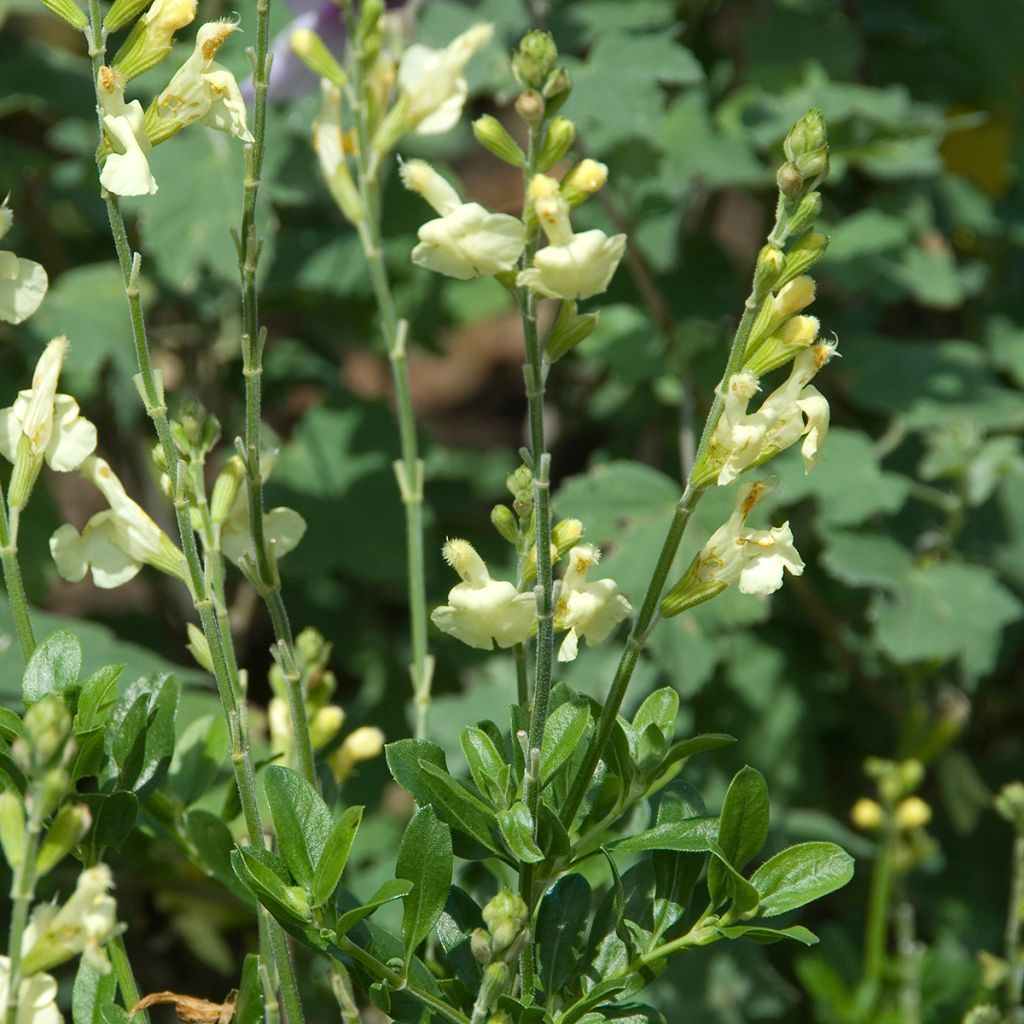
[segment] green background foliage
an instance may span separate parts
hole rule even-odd
[[[812,105],[825,111],[833,144],[823,217],[833,242],[818,270],[817,314],[843,354],[823,374],[835,424],[817,471],[806,477],[795,451],[772,463],[771,521],[789,520],[808,569],[768,602],[730,592],[658,628],[626,701],[628,716],[655,687],[671,684],[682,698],[680,733],[729,732],[740,742],[694,762],[685,775],[719,808],[733,773],[748,763],[770,779],[773,801],[764,858],[807,839],[838,841],[858,859],[856,879],[804,919],[824,940],[816,949],[724,943],[677,963],[655,982],[655,1001],[670,1018],[721,1022],[848,1021],[845,992],[857,975],[873,843],[848,824],[852,801],[873,791],[860,766],[867,756],[922,759],[936,846],[899,893],[917,912],[925,1022],[955,1020],[980,986],[975,952],[999,947],[1009,863],[1009,830],[989,810],[990,795],[1024,764],[1020,627],[1024,612],[1024,288],[1022,6],[1012,0],[763,0],[580,0],[540,6],[572,72],[575,89],[563,112],[578,123],[580,150],[610,165],[607,191],[578,212],[579,225],[628,230],[631,254],[611,285],[596,334],[554,370],[550,390],[556,514],[583,518],[589,540],[606,548],[602,566],[637,606],[679,493],[681,449],[709,403],[770,211],[779,144],[792,122]],[[314,95],[272,106],[263,188],[268,199],[260,300],[268,326],[264,414],[280,449],[269,497],[302,513],[310,530],[282,568],[292,619],[326,634],[350,723],[380,723],[391,740],[408,735],[403,526],[391,465],[397,446],[371,292],[357,240],[325,195],[309,144]],[[52,287],[38,315],[18,329],[0,329],[0,404],[9,404],[46,339],[65,331],[73,342],[64,384],[100,428],[100,449],[150,508],[165,509],[149,459],[150,434],[130,379],[135,368],[121,288],[94,182],[90,75],[78,41],[32,0],[0,0],[0,194],[10,190],[18,221],[5,244],[47,265]],[[487,521],[524,434],[515,319],[504,291],[490,279],[465,284],[420,272],[407,259],[424,208],[391,179],[384,197],[386,256],[417,349],[411,372],[426,445],[429,595],[438,604],[453,581],[436,554],[445,535],[470,537],[497,571],[510,555]],[[158,196],[124,203],[144,264],[150,335],[174,404],[197,397],[220,417],[228,440],[242,429],[235,260],[229,231],[239,217],[241,152],[226,136],[193,129],[153,154]],[[182,685],[178,753],[162,770],[189,813],[196,846],[221,841],[203,814],[219,813],[228,786],[216,770],[227,750],[210,681],[186,659],[184,594],[153,573],[112,594],[57,581],[45,543],[60,521],[84,522],[93,500],[74,480],[48,478],[21,530],[30,599],[46,610],[39,633],[71,620],[85,650],[84,676],[110,661],[125,665],[121,686],[172,667]],[[115,859],[120,899],[147,990],[230,987],[252,942],[245,907],[187,867],[153,813]],[[503,714],[516,689],[511,657],[486,657],[437,634],[433,737],[456,765],[463,725]],[[369,803],[345,882],[364,901],[380,888],[393,901],[410,875],[398,843],[408,809],[378,760],[345,785],[347,803]],[[513,89],[505,54],[529,23],[527,4],[427,0],[418,37],[439,44],[476,19],[494,20],[498,35],[469,70],[473,111],[502,115]],[[464,121],[455,132],[403,148],[459,175],[468,195],[502,211],[518,206],[516,173],[480,158]],[[231,595],[256,702],[266,701],[270,626],[244,582]],[[589,897],[553,890],[541,955],[545,972],[564,972],[584,938],[557,904]],[[612,641],[559,668],[559,682],[602,696],[619,653]],[[412,922],[393,903],[379,914],[413,946],[443,907],[447,879],[429,879]],[[21,670],[7,608],[0,609],[0,700],[18,706]],[[729,495],[708,495],[679,565],[728,514]],[[281,851],[311,873],[322,850]],[[438,832],[438,822],[421,810],[417,830]],[[277,28],[289,20],[283,0],[274,0]],[[190,772],[222,782],[209,792]],[[227,888],[239,893],[222,850]],[[240,46],[225,58],[241,73]],[[312,976],[327,1005],[327,978]],[[206,17],[227,9],[205,0]]]

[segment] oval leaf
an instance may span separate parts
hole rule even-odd
[[[854,859],[836,844],[825,842],[809,842],[790,847],[777,854],[758,868],[750,880],[760,895],[759,916],[769,917],[784,913],[820,898],[844,886],[852,879],[854,872]]]
[[[313,786],[291,769],[280,765],[272,765],[266,769],[264,776],[264,789],[270,810],[281,855],[296,881],[308,889],[312,889],[314,877],[314,865],[318,863],[334,824],[329,809]]]
[[[451,833],[447,824],[439,819],[430,805],[417,811],[407,827],[400,846],[395,870],[396,878],[413,882],[413,890],[405,897],[402,928],[407,966],[415,950],[431,931],[444,909],[452,881],[453,857]]]

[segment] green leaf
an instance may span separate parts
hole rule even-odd
[[[175,743],[175,726],[181,686],[173,675],[154,675],[139,679],[129,687],[112,707],[104,737],[104,747],[118,769],[117,784],[119,788],[131,789],[142,799],[160,784],[169,766]]]
[[[232,1024],[263,1024],[265,1007],[263,991],[259,976],[259,956],[251,953],[245,955],[235,1006]]]
[[[370,915],[381,906],[405,896],[413,890],[413,883],[402,879],[392,879],[384,882],[367,902],[359,906],[346,911],[339,915],[336,928],[336,934],[341,937]]]
[[[90,838],[95,859],[100,859],[105,848],[118,849],[131,833],[138,819],[139,801],[133,792],[121,790],[108,794],[88,794],[84,796],[93,816],[93,825]]]
[[[704,853],[712,851],[718,838],[719,819],[715,817],[694,817],[678,821],[666,821],[645,831],[621,840],[613,841],[607,845],[616,852],[636,852],[648,850],[669,850]]]
[[[421,807],[432,802],[434,790],[420,763],[425,761],[445,771],[447,767],[444,751],[438,745],[426,740],[404,739],[387,744],[385,748],[385,755],[389,770],[396,782],[410,793]]]
[[[328,836],[315,867],[311,891],[312,905],[316,908],[327,902],[333,894],[340,880],[349,856],[353,842],[362,819],[363,807],[355,806],[347,809],[341,816]]]
[[[248,904],[252,898],[252,893],[239,879],[232,866],[231,855],[234,848],[234,842],[230,829],[222,819],[206,810],[195,809],[188,812],[184,818],[185,833],[198,856],[199,866],[226,888]]]
[[[19,716],[13,711],[5,707],[0,706],[0,738],[9,742],[19,738],[24,738],[27,734],[24,726]]]
[[[418,767],[427,781],[427,790],[433,802],[451,824],[488,850],[496,853],[498,849],[491,832],[491,826],[495,823],[494,812],[463,785],[456,780],[444,769],[426,761],[421,761]]]
[[[794,926],[780,930],[759,926],[734,925],[730,926],[719,927],[717,932],[729,939],[746,938],[761,944],[773,944],[787,938],[801,943],[806,946],[813,946],[819,942],[818,937],[808,929],[802,926]]]
[[[641,705],[634,716],[632,726],[639,736],[643,736],[645,729],[650,725],[654,725],[662,737],[668,742],[673,738],[679,707],[679,694],[671,687],[662,687],[650,694]]]
[[[26,705],[33,704],[49,693],[64,694],[77,686],[82,664],[82,647],[76,636],[66,631],[56,631],[45,637],[32,654],[24,674],[22,685],[22,695]]]
[[[589,728],[591,718],[589,701],[580,695],[574,699],[562,704],[551,712],[545,724],[541,750],[541,775],[542,785],[547,784],[555,774],[572,756]]]
[[[535,933],[538,962],[537,969],[541,987],[548,997],[558,994],[577,965],[583,952],[587,928],[591,914],[592,892],[589,883],[579,873],[562,876],[544,895],[538,913]]]
[[[733,778],[726,795],[720,816],[718,841],[728,863],[740,871],[762,849],[767,838],[769,823],[769,803],[767,786],[762,774],[747,765]],[[726,893],[727,879],[720,860],[714,860],[708,866],[708,887],[714,904],[718,904]]]
[[[418,810],[407,826],[399,849],[395,872],[396,878],[413,882],[413,890],[405,897],[402,924],[406,966],[411,959],[415,950],[431,931],[444,909],[452,881],[453,859],[451,835],[448,825],[437,817],[432,807],[428,806]]]
[[[295,887],[290,885],[287,870],[282,860],[268,851],[252,847],[235,847],[230,857],[233,870],[244,886],[277,918],[283,922],[309,924],[308,902],[304,906]]]
[[[825,842],[807,842],[781,851],[758,868],[750,880],[760,896],[758,916],[771,917],[799,907],[839,889],[850,881],[854,873],[854,860],[838,845]]]
[[[74,723],[74,731],[76,735],[86,733],[103,725],[107,716],[107,712],[117,698],[117,684],[124,670],[125,665],[109,665],[99,669],[82,682],[77,702]]]
[[[671,746],[660,766],[661,770],[702,752],[718,749],[736,742],[735,737],[722,733],[710,733],[699,735],[676,743]]]
[[[73,985],[71,1003],[73,1024],[99,1024],[102,1020],[102,1007],[113,1004],[117,991],[117,975],[111,971],[103,973],[90,963],[88,958],[82,957],[79,962]]]
[[[476,726],[469,726],[464,729],[459,739],[473,780],[478,789],[496,806],[504,806],[505,796],[501,780],[507,766],[490,736],[482,729]]]
[[[521,801],[517,801],[509,809],[498,812],[497,819],[501,833],[516,860],[525,863],[537,863],[544,859],[544,855],[534,839],[534,823],[528,807]]]
[[[653,909],[654,932],[659,936],[683,916],[691,894],[704,866],[706,855],[672,851],[658,850],[652,852],[651,860],[655,883]],[[672,789],[663,793],[658,807],[656,823],[660,825],[689,820],[703,815],[705,811],[704,803],[698,791],[684,782],[676,781]]]
[[[334,824],[330,811],[316,789],[294,771],[282,765],[272,765],[264,772],[264,790],[270,810],[280,852],[293,877],[308,890],[313,887],[314,867],[319,860]]]
[[[822,563],[832,576],[849,586],[860,587],[889,587],[898,586],[900,582],[913,567],[914,561],[912,552],[889,535],[836,530],[829,530],[826,539],[826,547],[822,556]]]
[[[183,730],[178,740],[169,770],[167,787],[185,806],[189,806],[201,799],[210,787],[217,775],[224,771],[230,748],[230,738],[227,725],[221,712],[198,717]]]

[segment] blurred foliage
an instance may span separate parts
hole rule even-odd
[[[667,681],[684,697],[682,729],[731,731],[741,742],[700,762],[697,779],[713,804],[743,761],[766,771],[778,802],[768,852],[804,838],[836,838],[859,857],[855,883],[817,909],[818,950],[717,950],[658,979],[659,1004],[711,1022],[856,1021],[847,994],[857,977],[873,845],[848,827],[849,806],[869,788],[860,767],[868,755],[923,760],[937,847],[901,885],[927,949],[921,967],[922,1021],[957,1020],[981,984],[973,953],[999,947],[1009,860],[1008,830],[988,810],[990,796],[1024,761],[1020,639],[1024,592],[1024,189],[1021,185],[1024,7],[1014,0],[735,0],[580,0],[558,4],[429,0],[420,13],[418,38],[437,44],[480,17],[495,21],[498,37],[469,71],[476,110],[502,116],[511,88],[503,53],[538,11],[567,55],[576,88],[564,111],[580,125],[579,149],[612,168],[608,190],[579,212],[579,224],[628,229],[632,250],[612,286],[597,333],[551,377],[557,515],[584,517],[589,540],[607,546],[607,570],[637,604],[679,491],[680,459],[697,413],[708,405],[774,191],[774,155],[788,126],[811,105],[825,111],[834,147],[823,218],[834,227],[814,309],[844,355],[826,371],[835,426],[817,473],[805,478],[795,457],[777,462],[772,519],[789,518],[808,569],[768,604],[732,592],[658,628],[624,710]],[[387,375],[360,248],[322,188],[308,140],[316,99],[308,95],[272,109],[263,187],[269,200],[261,299],[269,334],[264,414],[281,441],[271,495],[303,513],[310,533],[283,569],[292,618],[329,636],[352,722],[377,721],[393,739],[407,733],[401,512],[390,464],[397,442],[387,406]],[[73,341],[65,384],[100,428],[100,450],[141,493],[157,496],[121,290],[92,170],[91,82],[79,41],[33,0],[0,0],[0,186],[18,214],[10,244],[47,267],[53,285],[38,315],[21,329],[0,331],[0,404],[8,405],[47,338],[64,330]],[[423,209],[393,181],[385,196],[386,255],[415,340],[414,390],[427,441],[428,551],[448,534],[469,536],[497,564],[508,553],[487,523],[524,429],[515,326],[505,294],[491,280],[464,284],[419,272],[407,259]],[[228,439],[241,428],[236,268],[229,231],[239,217],[241,152],[217,133],[195,132],[153,154],[157,180],[190,182],[131,204],[156,357],[176,402],[198,397],[222,419]],[[55,584],[45,539],[63,519],[81,525],[89,511],[75,482],[50,480],[21,541],[31,598],[56,613],[104,623],[76,628],[96,662],[127,662],[124,682],[184,657],[185,606],[152,576],[113,595]],[[147,990],[176,987],[185,973],[166,952],[185,948],[212,971],[237,974],[231,930],[246,918],[221,895],[215,914],[202,881],[183,866],[156,823],[122,852],[124,919],[146,921],[144,878],[176,934],[136,931]],[[436,740],[454,753],[460,724],[487,716],[515,690],[513,668],[437,636]],[[467,125],[407,148],[460,175],[467,193],[496,209],[515,209],[518,180],[474,156]],[[403,809],[387,789],[383,808],[367,818],[352,887],[366,898],[393,869],[364,851],[395,847]],[[618,656],[611,644],[584,652],[560,677],[574,688],[602,693]],[[243,650],[266,667],[270,630],[244,586],[233,604]],[[182,666],[190,720],[217,707],[201,674]],[[714,494],[703,504],[681,565],[729,510]],[[386,775],[373,763],[347,784],[352,799],[373,800]],[[429,561],[431,595],[440,600],[448,583],[438,557]],[[3,618],[1,660],[12,656],[13,634]],[[284,0],[274,0],[277,28],[291,17]],[[219,0],[203,0],[206,18],[227,12]]]

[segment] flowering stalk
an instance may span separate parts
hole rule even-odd
[[[407,323],[399,320],[384,259],[381,241],[380,160],[372,138],[365,77],[366,56],[363,50],[364,36],[358,29],[352,4],[345,4],[352,50],[351,82],[348,92],[357,134],[357,189],[362,213],[355,224],[369,268],[392,377],[400,440],[401,458],[393,464],[405,512],[408,590],[412,655],[410,667],[415,710],[414,733],[419,740],[427,737],[434,660],[428,651],[424,540],[423,535],[423,464],[420,458],[406,354]]]
[[[137,384],[147,412],[154,425],[167,470],[172,502],[188,572],[188,585],[210,652],[215,680],[231,738],[233,768],[249,843],[259,848],[265,847],[246,721],[244,698],[240,701],[229,666],[230,662],[211,594],[208,589],[184,489],[185,465],[176,449],[169,425],[162,383],[152,364],[138,284],[142,256],[132,254],[117,197],[105,189],[103,195],[128,302],[132,334],[139,370]],[[296,980],[280,925],[271,920],[268,924],[272,953],[280,978],[283,998],[292,1024],[300,1024],[303,1018]],[[90,0],[89,52],[92,62],[94,82],[98,82],[105,55],[105,35],[102,29],[98,0]]]

